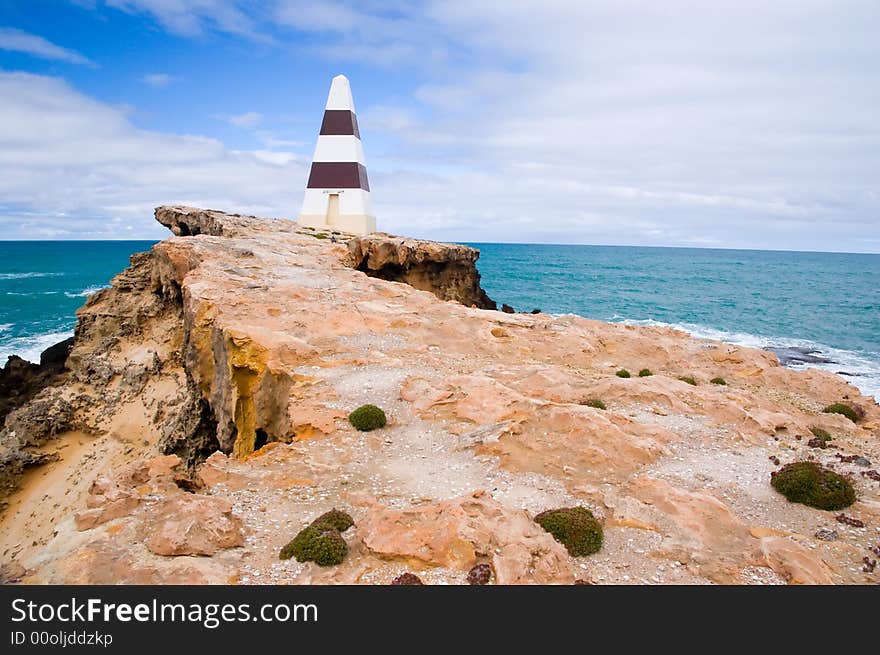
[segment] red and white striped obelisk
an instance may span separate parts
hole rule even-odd
[[[359,234],[364,234],[376,231],[376,221],[372,213],[370,191],[352,95],[348,79],[341,74],[333,78],[315,151],[299,220],[300,225],[322,228],[326,227]]]

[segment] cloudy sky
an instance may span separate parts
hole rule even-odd
[[[0,238],[163,238],[166,232],[151,220],[154,205],[176,203],[296,218],[330,80],[341,71],[351,79],[380,230],[450,240],[725,247],[880,252],[880,4],[875,0],[788,1],[580,0],[442,1],[156,0],[7,0],[0,5]]]

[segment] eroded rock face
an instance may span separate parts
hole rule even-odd
[[[347,242],[353,267],[373,277],[405,283],[417,289],[433,292],[440,300],[452,300],[482,309],[496,309],[496,305],[480,286],[480,276],[476,267],[479,251],[469,246],[439,243],[375,234],[352,238]]]
[[[386,584],[411,569],[426,583],[463,583],[473,565],[488,564],[495,583],[569,582],[576,579],[602,583],[874,582],[878,573],[861,570],[880,516],[880,487],[859,463],[880,461],[880,408],[840,377],[827,372],[786,370],[772,353],[696,339],[671,329],[614,325],[573,317],[484,311],[471,249],[376,235],[347,244],[316,238],[295,223],[166,206],[156,216],[178,234],[131,259],[131,266],[81,307],[67,377],[12,412],[0,437],[0,462],[17,475],[28,466],[53,458],[48,475],[32,475],[11,503],[0,532],[0,568],[25,582],[165,582],[176,576],[197,582]],[[861,499],[846,512],[868,527],[839,524],[828,513],[789,503],[772,489],[769,476],[779,466],[808,457],[852,477]],[[351,513],[356,525],[344,534],[350,553],[338,568],[278,560],[278,552],[302,527],[333,506]],[[573,558],[530,518],[543,510],[580,505],[592,509],[606,530],[603,549],[587,558]],[[390,420],[381,430],[360,434],[345,419],[351,410],[368,402],[382,407]],[[838,400],[866,409],[859,423],[820,410]],[[808,448],[811,427],[823,428],[833,436],[829,449]],[[618,369],[652,369],[652,377],[620,379]],[[831,527],[840,535],[834,542],[815,537]],[[40,528],[29,529],[32,516],[50,516]],[[65,440],[73,428],[90,439]],[[692,375],[697,387],[677,379]],[[728,386],[708,384],[722,376]]]

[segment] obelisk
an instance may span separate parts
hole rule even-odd
[[[372,213],[370,192],[363,150],[349,81],[343,74],[333,78],[312,163],[299,221],[300,225],[318,228],[329,228],[359,234],[365,234],[376,231],[376,221]]]

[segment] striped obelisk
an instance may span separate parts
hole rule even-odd
[[[349,81],[345,76],[339,75],[333,78],[315,151],[299,220],[300,225],[315,227],[328,227],[359,234],[364,234],[376,231],[376,222],[372,212],[369,187],[363,151]]]

